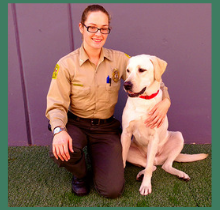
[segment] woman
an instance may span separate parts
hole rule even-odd
[[[115,198],[121,195],[124,187],[124,172],[122,160],[122,150],[120,140],[120,122],[113,117],[114,109],[118,99],[118,93],[120,86],[120,78],[125,79],[127,62],[129,58],[124,53],[103,48],[111,29],[110,28],[110,17],[107,11],[101,5],[90,5],[83,12],[79,29],[83,37],[83,41],[82,46],[59,60],[54,70],[51,83],[47,97],[47,105],[46,116],[50,120],[51,128],[54,134],[51,152],[51,156],[60,167],[64,167],[73,174],[72,185],[72,191],[77,195],[82,196],[89,193],[89,188],[87,178],[87,171],[83,149],[87,145],[88,151],[91,161],[93,175],[94,185],[97,191],[102,195],[109,198]],[[162,83],[163,95],[163,100],[153,108],[146,124],[151,127],[160,126],[169,108],[170,104],[169,95],[165,86]]]

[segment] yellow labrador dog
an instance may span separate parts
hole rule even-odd
[[[122,121],[123,130],[121,140],[123,150],[122,154],[123,156],[124,168],[126,165],[126,161],[138,166],[146,168],[137,174],[137,179],[143,178],[139,191],[141,195],[147,195],[152,192],[151,179],[153,171],[156,170],[156,165],[162,165],[162,168],[167,172],[185,180],[189,180],[190,178],[187,174],[182,171],[176,169],[172,166],[174,161],[183,162],[190,162],[205,159],[208,154],[194,154],[192,155],[180,153],[184,145],[184,140],[181,132],[174,132],[168,131],[168,121],[166,117],[162,125],[158,128],[152,129],[146,126],[145,121],[147,119],[148,113],[156,104],[162,100],[162,92],[160,89],[161,77],[165,70],[167,65],[166,62],[154,56],[146,55],[140,55],[130,58],[127,68],[127,78],[124,84],[124,88],[128,95],[127,102],[123,112]]]

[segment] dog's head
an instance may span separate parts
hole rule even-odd
[[[159,84],[161,80],[161,77],[164,72],[166,68],[167,64],[164,60],[160,59],[155,56],[145,55],[139,55],[130,58],[127,68],[127,78],[124,83],[124,88],[130,97],[137,97],[140,95],[146,95],[148,90],[155,82]]]

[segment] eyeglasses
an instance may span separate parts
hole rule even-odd
[[[92,33],[96,33],[100,30],[101,33],[104,34],[109,34],[111,30],[110,28],[100,28],[93,26],[87,26],[84,24],[82,25],[86,27],[88,32]]]

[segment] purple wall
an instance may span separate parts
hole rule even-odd
[[[105,47],[123,51],[132,56],[143,53],[155,55],[167,61],[169,65],[162,79],[168,87],[172,102],[172,105],[168,113],[169,123],[169,130],[178,130],[182,131],[186,143],[211,143],[211,4],[102,4],[112,16],[112,30]],[[51,141],[51,135],[47,128],[47,119],[45,118],[46,96],[55,64],[60,58],[81,45],[81,35],[78,29],[81,13],[88,4],[8,4],[8,145],[49,145]],[[116,107],[115,116],[121,121],[121,115],[126,99],[124,92],[120,89],[120,100]]]

